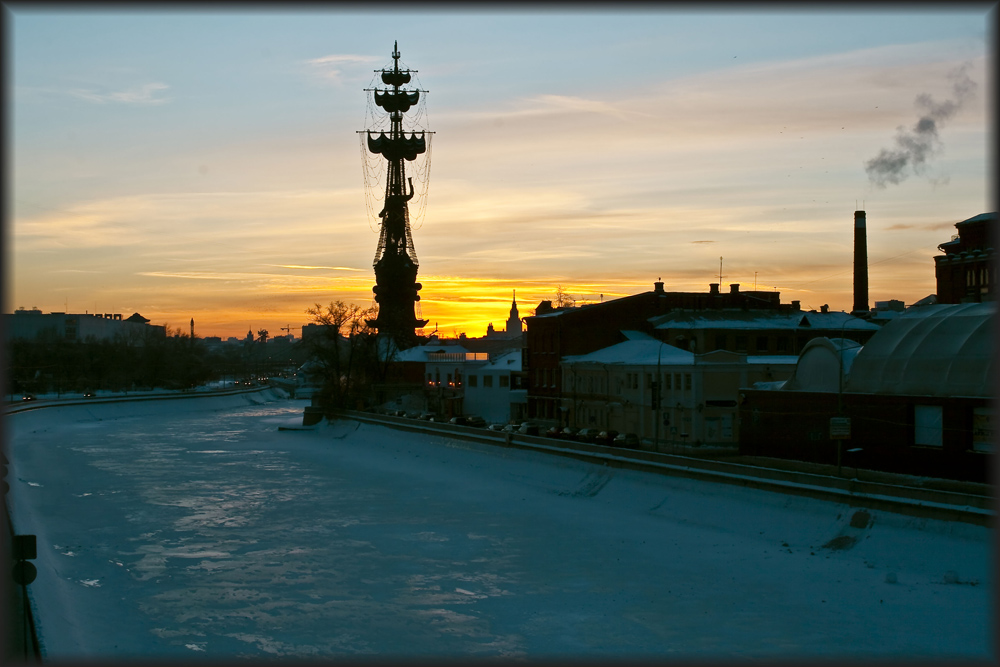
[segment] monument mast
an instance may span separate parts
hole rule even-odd
[[[390,124],[388,134],[383,130],[375,137],[371,128],[365,130],[368,151],[382,156],[387,161],[384,206],[378,214],[380,221],[380,235],[373,265],[376,279],[373,290],[378,307],[378,316],[369,322],[380,334],[390,336],[401,349],[417,343],[416,330],[427,324],[427,320],[417,318],[415,310],[421,284],[416,281],[418,262],[412,239],[408,203],[414,196],[412,177],[406,176],[406,163],[426,152],[430,131],[415,131],[407,135],[403,127],[403,115],[419,102],[421,90],[402,88],[410,83],[412,70],[400,68],[397,41],[392,54],[393,64],[391,69],[376,70],[386,88],[367,89],[374,93],[375,104],[389,114]]]

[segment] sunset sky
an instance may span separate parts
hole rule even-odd
[[[22,307],[54,311],[142,314],[156,324],[185,327],[193,316],[198,336],[241,336],[265,327],[273,336],[308,322],[307,307],[337,299],[371,306],[377,227],[366,206],[360,144],[373,70],[390,65],[393,40],[398,40],[402,64],[417,70],[434,143],[425,213],[414,233],[426,330],[482,336],[489,322],[502,329],[514,288],[524,316],[561,287],[582,302],[647,291],[661,277],[668,291],[707,291],[724,257],[722,284],[781,291],[782,301],[800,300],[804,308],[851,309],[853,216],[856,206],[867,210],[871,302],[896,298],[909,304],[935,291],[933,255],[955,232],[954,223],[996,208],[990,187],[993,18],[991,6],[888,6],[883,10],[797,11],[636,7],[625,10],[492,10],[338,11],[328,8],[242,12],[36,9],[27,4],[8,7],[9,187],[4,313]]]

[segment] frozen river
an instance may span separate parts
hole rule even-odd
[[[724,660],[795,658],[990,658],[993,654],[993,535],[989,529],[852,509],[839,504],[725,485],[610,468],[564,458],[349,422],[327,424],[314,431],[278,431],[279,426],[300,424],[304,401],[251,402],[246,396],[36,410],[8,419],[12,516],[18,532],[38,534],[38,578],[30,588],[46,659],[161,657],[203,659],[380,655],[550,658],[582,655]]]

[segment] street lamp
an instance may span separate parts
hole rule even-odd
[[[838,355],[839,366],[838,387],[838,421],[840,424],[840,428],[843,428],[843,397],[844,359],[845,346],[844,341],[845,329],[850,319],[845,318],[841,327],[841,334]],[[841,477],[841,468],[843,443],[844,435],[838,432],[837,443],[837,475]],[[849,428],[849,420],[847,423]]]
[[[654,426],[654,435],[655,449],[658,453],[660,450],[659,436],[661,416],[660,410],[661,402],[661,387],[662,383],[661,366],[661,359],[662,349],[664,345],[664,341],[659,341],[656,375],[652,384],[652,397],[655,423]]]

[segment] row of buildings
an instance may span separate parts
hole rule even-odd
[[[991,437],[993,357],[991,332],[995,277],[991,239],[997,216],[992,212],[958,223],[956,237],[938,247],[944,253],[935,259],[938,292],[906,308],[900,301],[878,302],[868,309],[866,256],[855,255],[855,273],[865,272],[864,280],[855,280],[855,307],[852,312],[802,310],[799,302],[782,303],[778,292],[748,291],[733,283],[726,292],[711,283],[707,292],[669,292],[659,280],[649,292],[578,307],[554,307],[544,300],[532,316],[524,317],[524,337],[505,339],[498,348],[496,338],[432,341],[402,352],[393,390],[399,404],[409,409],[431,410],[445,416],[477,414],[492,422],[530,421],[542,426],[568,426],[636,433],[648,449],[700,444],[738,447],[745,453],[833,463],[845,455],[852,464],[919,473],[934,471],[965,479],[984,478]],[[851,423],[847,441],[841,433],[831,438],[831,419]],[[856,229],[864,230],[864,212],[856,213]]]
[[[117,339],[140,345],[149,340],[166,338],[168,334],[166,325],[149,325],[150,320],[137,313],[125,318],[116,312],[103,314],[52,312],[46,313],[36,308],[18,308],[11,314],[4,315],[3,322],[5,336],[9,340],[34,340],[51,338],[76,342],[113,340]],[[251,329],[244,338],[210,336],[199,339],[210,349],[226,345],[244,345],[255,342],[262,343],[270,342],[279,345],[295,342],[292,334],[275,336],[256,337]],[[194,319],[190,323],[190,336],[194,338]],[[308,327],[318,325],[305,325],[304,329]]]
[[[48,337],[71,341],[108,340],[119,338],[141,345],[150,338],[165,338],[167,334],[165,325],[150,325],[149,320],[136,313],[127,318],[115,313],[101,314],[76,314],[61,312],[44,313],[36,308],[29,309],[19,308],[12,313],[4,316],[4,333],[8,340],[33,340]]]

